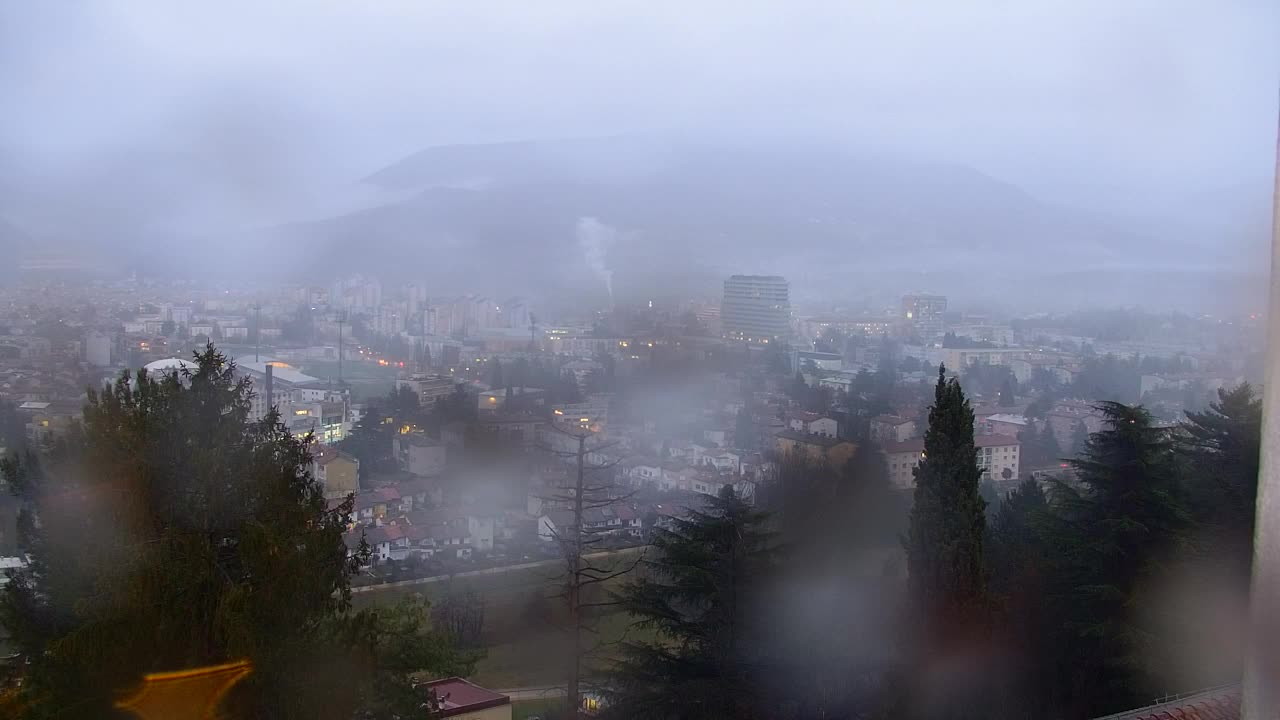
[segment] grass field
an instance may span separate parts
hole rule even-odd
[[[561,699],[543,699],[539,700],[525,700],[512,703],[512,720],[528,720],[532,718],[542,718],[559,717],[565,702]]]

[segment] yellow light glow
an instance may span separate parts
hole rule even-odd
[[[590,419],[585,417],[581,418],[580,417],[580,422],[584,423],[588,423]]]
[[[490,403],[496,403],[497,400],[495,396],[489,396],[488,400],[489,400]]]
[[[909,310],[906,314],[907,319],[912,319],[913,317],[913,313],[910,311]]]
[[[294,413],[297,416],[301,416],[309,414],[309,410],[295,410]]]
[[[559,415],[563,415],[563,413],[561,410],[557,409],[555,411],[554,409],[554,414]]]

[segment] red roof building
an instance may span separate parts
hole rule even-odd
[[[458,677],[452,677],[430,682],[425,685],[434,691],[441,704],[438,717],[445,718],[465,715],[478,718],[502,718],[507,719],[511,718],[510,700],[508,696],[492,691]]]
[[[1236,684],[1203,691],[1140,709],[1106,716],[1094,720],[1241,720],[1242,713],[1241,686]]]

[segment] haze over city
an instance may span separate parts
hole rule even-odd
[[[620,235],[607,255],[622,289],[645,298],[675,281],[680,292],[711,289],[722,272],[783,270],[823,295],[897,291],[899,285],[970,293],[998,303],[990,275],[1007,291],[1057,307],[1104,303],[1170,302],[1257,305],[1267,222],[1278,12],[1271,3],[1046,3],[982,6],[804,3],[799,6],[557,3],[550,8],[513,3],[485,9],[392,1],[368,8],[338,3],[233,3],[198,9],[153,1],[5,7],[0,78],[7,110],[0,124],[3,242],[29,256],[65,252],[126,268],[222,277],[314,271],[311,258],[340,257],[364,270],[397,275],[415,265],[446,286],[466,272],[489,277],[494,285],[573,292],[582,263],[574,228],[591,217]],[[214,241],[226,251],[192,269],[183,248]],[[942,273],[960,262],[983,282]],[[1191,292],[1166,293],[1171,277],[1189,284]],[[1115,293],[1116,281],[1133,285],[1137,298]],[[483,264],[458,248],[485,247]]]
[[[1280,286],[1268,273],[1280,251],[1280,3],[1259,1],[812,2],[554,2],[78,0],[0,4],[0,717],[562,720],[1132,720],[1280,718],[1275,598],[1280,592],[1279,446]]]

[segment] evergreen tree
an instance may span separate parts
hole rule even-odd
[[[1241,590],[1247,589],[1252,555],[1260,446],[1262,403],[1248,382],[1234,388],[1218,390],[1218,400],[1205,412],[1188,412],[1179,449],[1188,460],[1195,481],[1189,489],[1197,521],[1210,532],[1212,546],[1206,548],[1215,561],[1227,563],[1241,584]]]
[[[1015,380],[1011,372],[1006,372],[1001,384],[999,395],[999,405],[1002,407],[1011,407],[1017,405],[1016,394]]]
[[[1160,688],[1148,687],[1141,657],[1150,639],[1149,629],[1132,609],[1138,605],[1137,589],[1160,573],[1164,561],[1183,544],[1188,521],[1168,432],[1154,426],[1151,415],[1142,407],[1106,401],[1098,406],[1104,417],[1104,428],[1090,437],[1082,456],[1072,462],[1077,482],[1055,481],[1051,487],[1052,522],[1047,525],[1054,564],[1049,611],[1061,620],[1057,623],[1065,632],[1055,643],[1062,677],[1068,679],[1058,687],[1064,696],[1056,698],[1077,717],[1112,712],[1139,705]]]
[[[183,669],[248,658],[254,669],[222,702],[229,717],[350,718],[369,703],[375,688],[409,690],[408,670],[384,656],[383,615],[350,612],[349,562],[343,536],[352,501],[328,510],[320,486],[310,477],[308,446],[280,424],[274,413],[259,422],[250,418],[250,385],[212,345],[195,355],[195,369],[154,378],[141,370],[100,393],[90,390],[82,429],[45,457],[3,463],[3,475],[25,502],[22,542],[31,566],[15,573],[0,599],[0,617],[21,658],[9,667],[23,676],[14,714],[25,718],[114,717],[113,700],[135,687],[144,673]],[[415,701],[397,707],[398,712],[413,711]]]
[[[977,450],[974,444],[974,415],[957,380],[946,380],[945,367],[940,367],[924,445],[924,458],[915,470],[916,486],[906,545],[911,593],[920,613],[926,638],[952,630],[971,628],[979,621],[984,601],[983,539],[985,529],[984,502],[978,493],[981,471],[977,464]],[[934,639],[946,641],[939,635]]]
[[[1006,667],[996,673],[1001,679],[992,698],[993,717],[1016,719],[1043,715],[1052,717],[1052,709],[1044,702],[1058,678],[1051,660],[1055,652],[1052,642],[1057,620],[1045,611],[1046,586],[1051,555],[1042,530],[1048,500],[1037,481],[1027,478],[1005,497],[989,526],[986,547],[989,576],[988,586],[994,609],[995,646],[1004,648]]]
[[[1088,444],[1090,435],[1086,424],[1083,419],[1076,421],[1073,430],[1070,452],[1072,457],[1078,457],[1087,451]]]
[[[727,488],[702,511],[692,511],[687,519],[674,519],[670,528],[655,527],[652,545],[657,558],[644,561],[644,577],[627,583],[616,599],[634,620],[634,626],[654,630],[658,636],[653,642],[623,642],[620,658],[610,678],[610,706],[619,717],[681,720],[775,717],[768,703],[761,702],[757,638],[750,617],[753,584],[769,564],[770,534],[764,529],[766,518]]]

